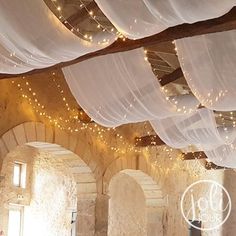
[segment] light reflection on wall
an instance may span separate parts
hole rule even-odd
[[[32,200],[30,206],[25,208],[24,231],[24,236],[58,236],[56,235],[65,236],[69,236],[71,229],[71,207],[76,201],[76,184],[73,180],[71,176],[66,172],[65,168],[62,163],[55,162],[55,157],[53,162],[53,157],[41,156],[36,161],[34,169],[33,187]]]

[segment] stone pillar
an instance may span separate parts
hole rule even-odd
[[[95,235],[98,236],[107,236],[108,226],[109,202],[109,197],[108,195],[100,194],[97,196],[96,207],[96,218]]]
[[[94,199],[86,199],[78,198],[77,207],[77,212],[76,235],[79,236],[94,236],[95,232],[95,210],[96,200]]]
[[[147,210],[147,236],[163,236],[163,212],[164,212],[162,207],[148,207]]]

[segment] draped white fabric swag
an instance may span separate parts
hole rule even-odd
[[[213,111],[203,108],[198,110],[191,114],[185,115],[174,116],[163,119],[149,121],[156,132],[165,143],[172,147],[180,149],[185,149],[192,145],[194,145],[197,149],[202,151],[211,150],[225,144],[232,144],[236,137],[236,129],[232,129],[224,127],[217,127]]]
[[[96,42],[99,38],[92,43],[78,38],[63,25],[45,4],[43,0],[20,0],[20,4],[18,0],[1,0],[0,3],[0,67],[0,73],[4,73],[15,74],[25,72],[33,69],[47,67],[57,63],[70,60],[90,52],[95,51],[107,45],[99,46]],[[114,36],[109,36],[106,37],[111,37],[110,42],[114,41]],[[102,34],[104,37],[104,32]]]
[[[148,109],[141,109],[136,110],[131,100],[123,99],[125,97],[114,96],[111,91],[107,98],[110,102],[110,110],[108,109],[109,105],[100,106],[96,115],[95,115],[98,104],[95,105],[95,109],[90,114],[99,122],[104,125],[113,126],[129,122],[140,121],[143,119],[150,119],[153,127],[161,138],[169,145],[176,148],[185,148],[191,145],[195,145],[199,150],[203,150],[212,161],[219,165],[231,167],[236,167],[236,159],[232,157],[236,152],[234,146],[234,142],[236,135],[235,128],[216,127],[215,119],[213,112],[207,109],[202,109],[189,114],[175,116],[172,109],[172,116],[168,113],[166,103],[161,96],[155,97],[154,95],[151,100],[157,99],[160,110],[149,105]],[[235,65],[236,58],[235,31],[212,34],[177,40],[176,43],[181,65],[188,83],[193,93],[202,104],[208,108],[223,111],[228,111],[235,110],[236,106],[235,97]],[[104,13],[117,28],[126,36],[133,39],[149,36],[160,32],[169,27],[183,23],[191,23],[202,20],[218,17],[228,12],[232,7],[236,5],[236,0],[195,0],[191,1],[187,0],[113,0],[95,0]],[[67,76],[71,81],[76,70],[74,66],[73,70],[67,70]],[[131,113],[127,116],[127,106],[131,104],[130,112],[136,111],[135,116],[132,117]],[[80,91],[79,100],[85,100],[86,94]],[[92,109],[92,103],[84,103],[86,108]],[[123,107],[123,111],[116,109],[118,103],[123,104],[118,107]],[[151,101],[141,103],[143,108]],[[106,70],[104,74],[104,79],[109,77]],[[129,70],[130,76],[136,76]],[[120,85],[120,81],[118,77],[116,83]],[[103,99],[106,105],[106,99],[103,94]],[[158,114],[155,119],[153,116],[154,109],[154,114]],[[76,94],[75,87],[71,86]],[[162,117],[159,113],[163,110]],[[104,89],[104,95],[108,91]],[[112,104],[117,104],[112,108],[111,110]],[[155,90],[160,88],[155,86]],[[143,98],[144,93],[140,93]],[[119,121],[116,120],[120,115]],[[114,89],[116,86],[110,86]],[[132,83],[128,90],[132,87]],[[147,112],[145,116],[143,112]]]
[[[64,69],[64,74],[73,94],[81,105],[94,120],[102,125],[112,127],[127,123],[149,120],[158,134],[168,145],[178,148],[185,148],[190,145],[194,145],[200,150],[204,150],[209,159],[217,164],[232,167],[236,166],[235,138],[236,134],[234,129],[227,129],[217,128],[213,112],[207,109],[195,110],[200,102],[210,109],[223,110],[231,110],[236,108],[235,95],[235,84],[234,80],[236,73],[234,62],[236,61],[236,47],[235,43],[236,31],[213,34],[178,40],[176,43],[181,64],[190,87],[198,100],[193,95],[186,95],[169,98],[165,97],[157,80],[152,72],[149,64],[145,61],[142,49],[95,58]],[[47,67],[60,62],[70,60],[108,45],[98,45],[96,41],[101,41],[103,37],[110,38],[110,44],[115,40],[113,36],[103,34],[94,39],[92,43],[77,37],[64,26],[48,8],[42,0],[22,0],[19,5],[18,0],[1,0],[0,5],[0,72],[13,74],[25,72],[33,69]],[[95,0],[105,14],[118,29],[129,38],[142,38],[160,32],[169,27],[186,22],[190,23],[220,16],[226,13],[236,4],[236,0],[158,0]]]
[[[217,165],[220,166],[231,168],[235,168],[236,166],[236,142],[233,143],[229,145],[222,145],[212,150],[206,151],[205,152],[205,153],[209,160],[210,160]]]
[[[214,160],[219,160],[218,156],[214,158],[212,156],[220,147],[231,145],[234,141],[236,137],[236,130],[222,127],[217,128],[213,111],[206,109],[196,109],[199,104],[192,95],[181,95],[172,99],[165,97],[158,81],[154,75],[148,62],[143,59],[145,55],[142,49],[137,49],[132,51],[102,56],[88,60],[83,62],[63,69],[64,75],[71,90],[78,102],[93,120],[102,125],[112,127],[128,123],[150,120],[154,129],[164,142],[170,146],[176,148],[186,148],[190,145],[195,145],[200,150],[208,152],[210,157]],[[236,159],[230,160],[231,165],[236,166]]]
[[[186,150],[193,145],[199,151],[204,151],[209,160],[213,162],[217,165],[232,168],[236,168],[236,129],[232,127],[217,127],[214,116],[213,111],[204,108],[198,110],[192,114],[179,116],[175,116],[164,119],[150,121],[153,128],[162,140],[168,145],[174,148],[184,149]]]
[[[137,49],[128,52],[118,53],[97,57],[63,69],[66,80],[74,96],[78,102],[92,119],[104,126],[112,127],[128,123],[164,118],[178,114],[185,114],[193,112],[200,103],[191,95],[183,95],[178,97],[166,98],[162,91],[159,83],[152,71],[148,62],[144,60],[145,55],[143,49]]]
[[[201,103],[203,105],[211,109],[219,111],[229,111],[236,110],[236,65],[235,67],[236,59],[236,30],[218,33],[217,33],[176,40],[176,44],[178,56],[181,66],[188,84],[191,90]]]
[[[191,23],[221,16],[228,12],[232,7],[236,5],[236,0],[95,0],[98,5],[103,12],[119,31],[129,38],[134,39],[146,37],[161,32],[169,27],[185,23]]]

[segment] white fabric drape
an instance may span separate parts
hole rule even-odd
[[[228,145],[222,145],[213,150],[205,151],[205,153],[209,160],[213,162],[215,164],[219,166],[231,168],[236,168],[236,142],[232,143],[234,144]]]
[[[156,120],[150,121],[153,128],[161,139],[168,145],[174,148],[189,150],[187,149],[193,145],[198,151],[204,151],[209,161],[212,161],[216,165],[225,167],[234,168],[236,167],[236,129],[232,127],[217,127],[214,117],[214,115],[212,111],[208,109],[200,109],[192,114],[186,115],[169,117],[165,119]]]
[[[236,61],[236,30],[226,31],[228,32],[217,33],[176,40],[176,44],[179,60],[188,84],[194,94],[199,100],[201,104],[211,109],[222,111],[227,111],[236,110],[236,69],[235,63]]]
[[[236,0],[95,0],[99,7],[108,18],[116,27],[121,32],[126,36],[133,39],[145,37],[161,32],[169,27],[185,23],[191,23],[212,18],[218,17],[228,12],[232,7],[236,5]]]
[[[71,60],[85,54],[99,49],[107,45],[99,45],[95,42],[100,39],[95,40],[91,43],[81,39],[76,36],[61,23],[45,4],[43,0],[21,0],[20,2],[17,0],[1,0],[0,3],[0,73],[4,73],[15,74],[25,72],[33,69],[47,67],[60,62]],[[105,36],[107,37],[111,37],[110,42],[114,41],[114,36]]]
[[[181,64],[190,87],[198,100],[193,95],[184,95],[177,97],[167,98],[163,93],[159,83],[153,73],[149,64],[144,59],[143,49],[103,56],[63,69],[67,81],[75,97],[87,113],[97,122],[105,126],[112,127],[127,123],[149,120],[160,137],[170,146],[178,148],[185,148],[190,145],[194,145],[200,150],[205,151],[210,160],[219,165],[235,167],[235,142],[236,133],[234,129],[228,129],[216,128],[216,125],[213,112],[207,109],[203,109],[196,111],[199,101],[207,107],[218,110],[232,110],[236,108],[235,95],[234,89],[236,84],[232,78],[235,78],[236,72],[234,64],[236,60],[236,31],[226,32],[178,40],[176,43]],[[91,42],[78,38],[61,23],[48,8],[42,0],[24,0],[20,2],[16,0],[1,0],[0,5],[0,72],[12,74],[25,72],[34,69],[46,67],[65,61],[71,60],[85,54],[99,49],[108,45],[96,44],[105,37],[111,43],[115,40],[115,36],[103,33]],[[169,27],[186,22],[190,23],[201,20],[217,17],[226,13],[236,4],[236,0],[178,0],[96,0],[99,6],[115,26],[125,35],[130,38],[142,38],[159,32]]]
[[[200,109],[196,109],[199,104],[192,95],[182,95],[175,97],[165,97],[158,81],[154,75],[148,62],[144,60],[145,55],[143,49],[137,49],[132,51],[97,57],[63,69],[66,80],[74,96],[82,107],[93,120],[102,125],[109,127],[113,127],[124,124],[149,120],[156,132],[165,143],[174,148],[186,148],[190,145],[194,145],[199,150],[214,153],[208,156],[213,159],[212,155],[216,153],[221,146],[231,145],[236,140],[236,128],[217,127],[213,111],[206,108]],[[218,156],[214,159],[219,160]]]
[[[197,149],[202,151],[211,150],[220,146],[224,144],[232,144],[236,137],[236,130],[228,128],[221,127],[217,128],[217,126],[213,111],[203,108],[198,110],[191,114],[168,117],[169,118],[150,121],[152,126],[156,132],[163,141],[170,146],[175,148],[184,149],[193,144]]]
[[[199,103],[192,95],[185,95],[178,97],[166,98],[162,91],[159,83],[157,79],[154,75],[148,62],[144,60],[145,55],[143,49],[137,49],[132,51],[97,57],[63,69],[66,80],[74,96],[82,107],[93,120],[105,126],[112,127],[128,123],[137,122],[168,117],[178,113],[180,114],[189,113],[196,109]]]

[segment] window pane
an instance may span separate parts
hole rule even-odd
[[[28,166],[24,163],[20,163],[16,162],[14,164],[13,182],[14,185],[18,187],[25,188],[26,186],[26,166]]]
[[[22,164],[21,167],[21,172],[20,185],[22,188],[26,188],[26,164]]]
[[[15,186],[20,186],[20,173],[21,175],[20,171],[21,173],[21,168],[20,164],[16,163],[14,165],[13,183]]]
[[[21,211],[19,210],[10,210],[9,213],[9,217],[8,232],[8,236],[20,236],[21,234]]]

